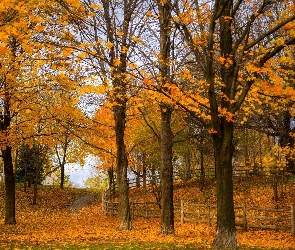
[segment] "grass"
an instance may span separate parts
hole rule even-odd
[[[23,246],[25,245],[13,248],[13,247],[9,249],[36,250],[47,250],[52,249],[56,250],[60,249],[87,250],[107,250],[128,249],[133,250],[154,249],[164,249],[162,250],[169,249],[173,250],[180,249],[185,249],[190,250],[201,249],[200,247],[196,248],[193,244],[186,244],[164,243],[147,243],[134,242],[130,243],[103,243],[99,244],[95,243],[91,244],[86,244],[80,245],[82,244],[63,246],[59,245],[53,246]]]
[[[138,250],[147,250],[145,249],[154,250],[161,250],[159,249],[168,250],[182,250],[180,249],[186,250],[209,249],[204,247],[199,246],[195,246],[195,244],[187,244],[165,243],[166,242],[158,243],[133,242],[129,243],[103,243],[99,244],[95,243],[91,244],[85,244],[69,245],[67,246],[63,245],[47,246],[43,245],[39,246],[26,246],[24,245],[16,247],[11,247],[10,249],[18,250],[22,249],[23,250],[64,250],[68,249],[69,250],[115,250],[119,249]],[[238,250],[275,250],[279,248],[268,248],[246,247],[239,247]]]

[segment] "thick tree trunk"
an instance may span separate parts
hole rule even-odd
[[[232,177],[233,173],[232,164],[232,159],[234,147],[233,144],[233,132],[234,130],[233,121],[227,117],[223,116],[219,117],[219,112],[216,105],[217,99],[214,93],[210,93],[216,100],[211,99],[211,107],[213,128],[216,129],[217,133],[212,134],[216,158],[217,199],[217,232],[213,244],[213,248],[218,249],[236,249],[237,245],[233,195],[233,182]],[[222,81],[224,85],[220,90],[229,98],[233,98],[236,90],[234,82],[235,60],[234,55],[231,54],[232,50],[233,40],[231,32],[231,21],[225,20],[224,16],[229,16],[232,14],[233,0],[219,0],[219,9],[224,7],[223,14],[219,17],[220,31],[220,52],[222,57],[231,59],[233,63],[232,63],[227,67],[223,64],[220,71]],[[227,110],[227,112],[231,112],[231,103],[223,98],[219,99],[221,109]],[[214,78],[209,80],[214,83]],[[211,73],[211,77],[214,75],[212,70]]]
[[[115,129],[116,135],[117,157],[117,161],[116,163],[118,188],[119,198],[118,208],[119,224],[119,229],[124,230],[132,230],[130,211],[129,200],[128,188],[127,173],[128,162],[126,154],[124,138],[126,118],[126,107],[124,102],[121,106],[114,106]]]
[[[161,110],[161,143],[160,141],[161,147],[161,170],[160,174],[161,186],[161,208],[162,206],[161,215],[161,234],[174,234],[174,219],[173,196],[173,172],[172,157],[173,139],[173,135],[171,129],[171,118],[172,112],[171,108],[162,105]]]
[[[280,146],[283,147],[288,147],[293,148],[294,146],[294,139],[292,135],[293,132],[294,134],[295,128],[291,129],[291,125],[292,117],[289,111],[282,111],[277,119],[279,120],[278,133],[278,141]],[[288,153],[286,157],[287,165],[287,171],[293,174],[294,176],[295,172],[295,161],[293,156],[292,158],[292,153]]]
[[[5,224],[16,224],[15,211],[15,179],[13,171],[12,151],[11,147],[6,147],[6,149],[2,151],[2,155],[4,163],[5,184]]]
[[[161,233],[166,235],[170,234],[174,234],[174,222],[173,199],[173,171],[172,158],[173,136],[171,129],[171,125],[172,107],[164,102],[160,103],[161,115],[161,133],[160,137],[161,163],[160,177],[161,183]],[[167,83],[171,83],[170,74],[169,59],[171,51],[170,30],[172,5],[171,1],[158,1],[160,33],[160,41],[159,66],[161,79],[159,84],[163,87]],[[170,91],[164,87],[164,91]]]
[[[214,140],[214,144],[216,152],[216,159],[217,171],[216,175],[217,179],[217,230],[213,245],[213,248],[218,249],[236,249],[237,245],[235,223],[234,205],[233,198],[232,162],[233,148],[233,124],[223,121],[224,126],[225,124],[224,130],[223,137],[219,137],[215,136]],[[225,120],[224,118],[221,120]]]

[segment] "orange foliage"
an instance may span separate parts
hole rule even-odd
[[[2,248],[14,246],[18,247],[43,245],[50,246],[59,246],[78,245],[87,246],[87,244],[102,243],[120,243],[143,242],[147,243],[152,242],[156,243],[171,242],[179,244],[193,244],[197,248],[208,248],[212,242],[215,232],[214,226],[209,227],[205,224],[198,224],[188,223],[182,224],[179,222],[175,222],[176,236],[163,236],[159,235],[159,229],[160,227],[158,219],[150,219],[136,218],[133,222],[134,229],[131,231],[120,231],[117,226],[118,224],[116,217],[108,216],[102,214],[99,200],[96,205],[85,207],[77,213],[72,213],[68,207],[74,199],[79,196],[87,194],[87,192],[79,189],[69,189],[63,190],[47,187],[41,187],[39,194],[39,203],[35,206],[31,204],[32,190],[27,193],[17,190],[17,218],[18,224],[13,226],[4,225],[1,218],[0,233],[1,240],[0,247]],[[238,240],[241,246],[250,247],[270,247],[282,249],[292,248],[295,244],[295,240],[289,232],[279,232],[264,230],[250,230],[244,233],[238,228]],[[202,193],[195,183],[190,182],[186,184],[180,183],[175,186],[175,200],[184,199],[188,201],[216,203],[216,197],[212,189],[213,183],[206,187],[206,191]],[[245,201],[250,205],[255,205],[273,207],[274,204],[270,203],[272,191],[267,187],[262,184],[260,187],[250,189],[245,186],[241,186],[236,190],[235,199],[238,204]],[[289,185],[286,190],[285,197],[282,201],[282,205],[294,199],[295,190],[293,186]],[[3,192],[5,191],[1,188],[0,205],[1,217],[3,217],[4,207]]]

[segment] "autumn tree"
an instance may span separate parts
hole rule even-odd
[[[268,1],[242,1],[222,0],[204,3],[198,1],[186,2],[181,6],[177,4],[177,11],[178,15],[175,19],[190,49],[196,63],[196,68],[202,77],[195,77],[195,79],[206,86],[205,94],[196,99],[191,95],[198,110],[193,111],[200,119],[205,114],[210,115],[210,122],[205,120],[212,137],[215,151],[217,172],[217,233],[212,247],[219,248],[237,248],[233,196],[232,169],[234,120],[243,103],[254,83],[261,75],[262,68],[268,66],[267,62],[281,51],[294,43],[295,40],[290,31],[287,36],[283,35],[285,25],[294,21],[293,4],[287,1],[280,2]],[[269,11],[275,4],[287,10],[278,14],[274,23],[270,23],[270,16],[274,16]],[[182,104],[181,98],[175,96],[175,100]],[[257,26],[264,28],[257,32]]]
[[[161,118],[160,148],[161,152],[161,167],[160,171],[161,189],[161,234],[174,234],[174,216],[173,193],[173,169],[172,160],[173,136],[171,128],[171,120],[173,108],[171,105],[164,102],[160,102]],[[164,88],[165,84],[171,81],[169,62],[171,50],[170,32],[171,26],[171,17],[172,5],[171,1],[158,1],[159,22],[160,32],[160,39],[159,44],[160,48],[159,53],[159,85]]]
[[[141,9],[144,5],[144,1],[103,1],[78,1],[69,3],[63,2],[58,9],[60,12],[59,17],[61,30],[63,23],[68,28],[66,37],[63,32],[56,32],[56,35],[62,38],[58,41],[52,41],[50,36],[47,36],[47,42],[59,47],[59,48],[66,47],[67,54],[77,50],[77,61],[85,73],[84,78],[82,81],[85,85],[85,89],[89,89],[98,94],[103,94],[107,93],[108,100],[112,103],[111,108],[113,112],[115,122],[116,146],[116,170],[119,189],[119,228],[124,229],[131,229],[131,221],[128,194],[127,171],[128,163],[124,136],[126,124],[126,104],[128,100],[129,90],[131,79],[131,73],[134,69],[133,62],[135,59],[134,52],[134,48],[140,40],[138,37],[143,26],[138,25],[141,20]]]
[[[1,118],[0,125],[2,146],[1,150],[1,154],[4,164],[5,184],[6,196],[5,194],[6,205],[5,224],[16,224],[15,213],[15,182],[13,170],[12,151],[16,142],[17,134],[17,130],[13,125],[15,117],[22,99],[21,97],[22,89],[28,82],[31,76],[26,70],[31,67],[27,56],[34,51],[35,47],[28,44],[32,35],[38,28],[38,18],[32,10],[37,7],[40,2],[34,1],[30,1],[28,5],[18,1],[11,1],[8,3],[3,4],[1,9],[0,28],[1,53],[0,54],[1,59],[0,70],[1,78]],[[30,17],[26,13],[31,13]]]
[[[50,125],[53,119],[48,110],[48,97],[52,94],[57,95],[61,87],[73,90],[73,79],[69,79],[69,74],[65,73],[66,69],[58,70],[48,67],[48,62],[54,62],[58,64],[53,58],[59,53],[53,46],[43,47],[41,34],[45,31],[46,21],[44,21],[49,12],[47,8],[51,7],[51,2],[36,1],[32,0],[27,3],[20,1],[12,1],[5,3],[1,9],[0,31],[1,37],[1,105],[2,109],[1,116],[1,123],[2,157],[4,161],[6,194],[6,209],[5,224],[15,224],[15,189],[12,156],[12,150],[18,148],[20,144],[37,145],[41,145],[46,148],[54,145],[51,135],[55,133]]]
[[[24,184],[24,190],[26,193],[26,186],[31,187],[31,186],[34,182],[36,178],[36,161],[37,157],[36,156],[37,152],[36,145],[35,146],[34,144],[32,148],[28,147],[30,146],[26,144],[20,147],[19,154],[17,161],[17,165],[16,182],[23,182]],[[45,165],[48,161],[48,156],[46,160],[44,157],[44,161],[39,164],[41,166],[40,171],[40,173],[38,179],[38,183],[41,183],[44,178],[44,172],[45,166],[43,169],[43,165]],[[40,156],[39,159],[40,161]]]

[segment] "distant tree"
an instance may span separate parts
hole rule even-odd
[[[101,187],[102,181],[100,176],[92,176],[94,177],[89,177],[85,182],[84,184],[88,187],[90,188],[97,189]]]
[[[35,182],[36,174],[36,162],[37,158],[39,159],[40,172],[39,173],[38,180],[38,184],[41,184],[45,177],[44,172],[44,166],[49,164],[49,160],[48,157],[38,157],[37,156],[38,152],[35,144],[32,148],[26,144],[25,144],[20,147],[17,163],[16,182],[19,182],[24,183],[24,191],[26,191],[27,184],[29,187]]]
[[[56,186],[60,186],[61,180],[62,177],[60,176],[62,176],[61,171],[58,171],[54,172],[54,179],[52,183],[52,185]],[[70,177],[70,175],[64,174],[63,179],[63,186],[67,186],[65,187],[71,186]]]

